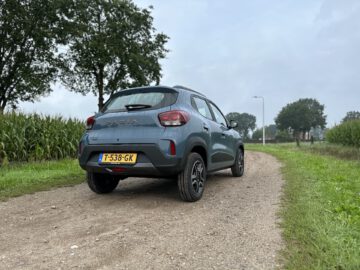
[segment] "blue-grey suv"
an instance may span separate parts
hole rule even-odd
[[[87,119],[87,130],[79,143],[79,162],[81,167],[87,171],[87,181],[91,190],[97,193],[109,193],[116,188],[120,180],[130,177],[177,177],[179,191],[182,199],[186,201],[198,201],[202,196],[206,179],[207,173],[227,168],[231,168],[233,176],[238,177],[242,176],[244,172],[244,147],[238,132],[232,128],[237,126],[237,122],[227,120],[215,104],[200,93],[181,86],[167,87],[156,86],[136,88],[120,91],[112,96],[105,104],[101,112]]]

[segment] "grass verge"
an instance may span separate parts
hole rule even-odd
[[[300,149],[303,150],[324,155],[329,155],[337,157],[341,159],[354,160],[360,161],[360,148],[355,147],[345,146],[335,144],[324,142],[320,142],[313,144],[313,145],[309,143],[303,143],[300,145]]]
[[[84,173],[79,166],[77,160],[67,159],[56,161],[37,162],[20,164],[0,167],[0,200],[5,200],[12,197],[44,190],[47,190],[54,187],[68,186],[80,183],[84,181]]]
[[[286,244],[286,248],[283,252],[285,263],[285,269],[360,269],[360,165],[358,161],[341,160],[334,157],[321,155],[302,150],[290,145],[269,145],[264,147],[260,145],[247,145],[247,149],[265,152],[274,155],[285,165],[282,170],[285,181],[281,213],[283,234]]]

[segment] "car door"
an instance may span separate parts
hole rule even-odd
[[[215,152],[212,157],[212,161],[216,162],[218,166],[215,167],[219,168],[223,168],[228,167],[233,165],[235,157],[234,150],[234,139],[233,134],[231,130],[228,126],[228,122],[222,113],[215,104],[209,101],[210,108],[212,112],[214,120],[212,124],[212,130],[215,134],[212,135],[216,138],[217,145],[214,146]]]
[[[213,114],[211,113],[209,105],[207,101],[202,97],[194,95],[192,95],[191,102],[193,107],[200,115],[201,122],[200,123],[201,127],[198,127],[200,131],[199,135],[205,140],[208,147],[207,151],[208,153],[208,170],[213,170],[213,165],[211,161],[212,149],[212,145],[214,144],[213,140],[211,123],[213,122]]]

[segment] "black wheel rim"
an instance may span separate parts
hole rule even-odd
[[[243,172],[244,168],[244,157],[241,151],[239,151],[238,161],[238,165],[240,172]]]
[[[201,161],[197,160],[193,165],[191,172],[191,181],[194,192],[198,193],[198,194],[202,192],[204,187],[205,175],[204,165],[203,165]]]

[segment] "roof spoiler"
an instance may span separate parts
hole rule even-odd
[[[176,85],[172,87],[174,88],[190,91],[196,93],[200,95],[205,96],[205,95],[199,92],[192,89],[188,88],[184,86],[179,85]]]

